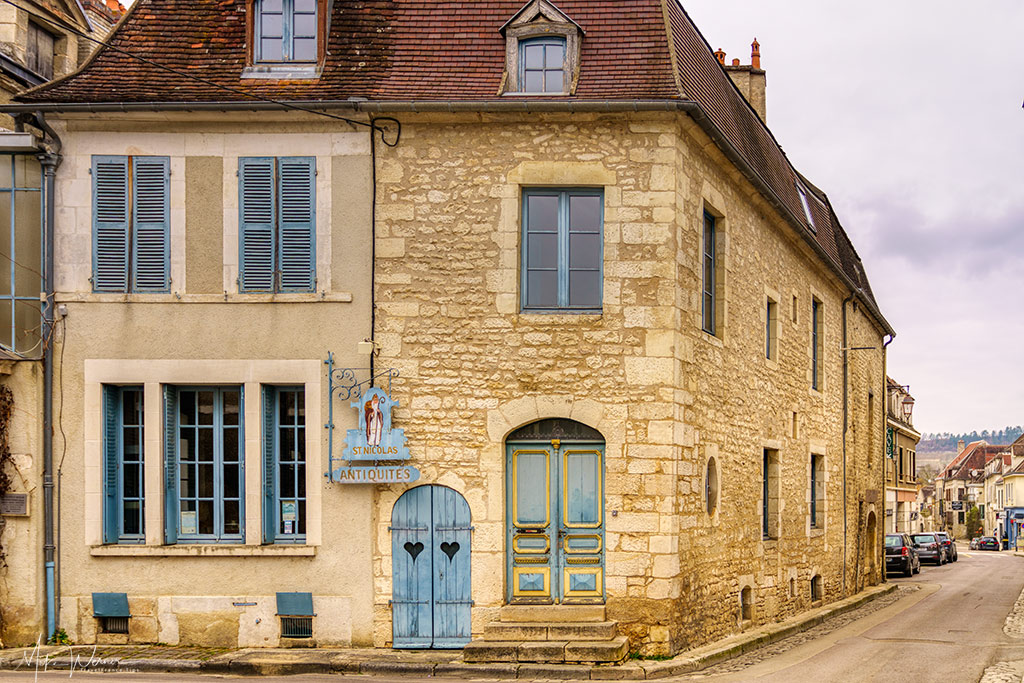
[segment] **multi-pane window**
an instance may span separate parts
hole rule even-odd
[[[716,252],[716,218],[705,210],[703,217],[703,246],[702,309],[702,329],[712,335],[716,335],[716,317],[717,295],[716,279],[717,275]]]
[[[812,389],[820,391],[822,387],[823,373],[822,365],[823,361],[823,330],[822,307],[821,302],[816,299],[812,299],[811,323],[812,365]]]
[[[168,528],[168,541],[179,540],[203,542],[243,542],[244,450],[241,416],[242,391],[240,387],[216,387],[183,388],[167,387],[167,401],[174,413],[168,425],[177,436],[176,442],[169,442],[165,448],[169,469],[177,480],[167,487],[168,507],[175,512],[169,521],[176,522],[176,528]]]
[[[520,81],[523,93],[565,93],[565,74],[566,40],[560,37],[543,37],[520,41]]]
[[[245,157],[239,159],[239,243],[240,255],[239,286],[241,292],[307,292],[315,290],[315,189],[316,161],[314,157]]]
[[[766,298],[766,306],[765,350],[766,358],[770,360],[777,360],[778,326],[778,303],[770,297]]]
[[[29,22],[27,28],[26,65],[30,70],[47,79],[53,78],[54,72],[55,37],[51,34],[33,23]]]
[[[263,527],[264,543],[293,540],[300,541],[306,536],[306,499],[305,392],[303,387],[280,387],[264,386],[263,391],[263,404],[264,511]]]
[[[255,0],[255,44],[256,48],[255,61],[262,63],[312,63],[318,60],[317,36],[318,29],[317,0]]]
[[[822,528],[824,520],[821,509],[824,491],[824,456],[813,453],[811,457],[810,480],[810,524],[812,528]]]
[[[104,479],[103,539],[105,543],[127,543],[144,541],[144,502],[143,387],[108,386],[103,386],[104,429],[103,433]]]
[[[4,224],[0,231],[0,250],[3,272],[0,276],[0,344],[22,356],[35,357],[42,355],[44,343],[40,327],[41,317],[40,292],[44,290],[43,281],[41,217],[42,213],[41,174],[39,162],[32,156],[12,154],[0,157],[0,214]]]
[[[522,255],[521,302],[524,310],[543,311],[573,310],[578,311],[599,311],[602,305],[603,283],[603,194],[602,190],[584,189],[563,190],[551,189],[529,189],[523,193],[523,246]]]
[[[92,156],[93,210],[93,289],[97,292],[167,292],[170,286],[169,261],[169,158],[142,156],[98,156]]]

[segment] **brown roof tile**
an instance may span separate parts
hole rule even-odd
[[[505,62],[505,43],[499,29],[523,6],[524,0],[333,0],[327,58],[320,79],[307,81],[277,81],[240,78],[246,63],[246,0],[138,0],[110,39],[111,45],[205,79],[207,83],[174,74],[108,49],[100,49],[81,71],[23,94],[15,99],[28,103],[168,103],[250,101],[249,95],[291,101],[343,101],[353,97],[376,101],[507,101],[516,95],[498,97]],[[773,136],[729,79],[704,38],[676,0],[667,0],[664,12],[661,0],[559,0],[558,7],[584,29],[578,86],[574,96],[549,99],[584,101],[631,100],[694,101],[750,168],[799,222],[805,220],[797,189],[798,175]],[[823,192],[807,184],[816,230],[809,236],[873,304],[874,300],[861,262]]]

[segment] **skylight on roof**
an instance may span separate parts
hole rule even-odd
[[[797,187],[798,192],[808,225],[812,231],[816,232],[816,226],[810,209],[809,202],[806,191],[799,183]]]

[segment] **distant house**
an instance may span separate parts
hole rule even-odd
[[[982,439],[966,445],[961,441],[958,445],[958,453],[950,463],[944,467],[935,480],[941,526],[956,537],[962,538],[966,533],[966,512],[973,506],[979,507],[984,514],[986,467],[994,460],[1010,453],[1010,446],[989,444]]]

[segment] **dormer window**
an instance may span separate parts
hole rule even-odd
[[[513,16],[501,29],[506,38],[506,67],[501,94],[510,95],[570,95],[574,93],[579,76],[580,48],[583,31],[580,26],[546,0],[533,0]]]
[[[542,37],[520,41],[522,91],[528,93],[565,93],[565,68],[566,40],[562,37]]]
[[[807,191],[799,181],[796,186],[804,213],[807,220],[807,224],[812,232],[816,232],[816,226],[814,221],[807,194]]]
[[[260,63],[279,63],[284,62],[315,63],[317,59],[317,0],[255,0],[256,16],[256,47],[255,62]]]
[[[250,40],[250,63],[243,72],[243,78],[287,79],[291,80],[312,79],[318,77],[325,56],[326,14],[327,3],[322,0],[249,0]]]

